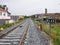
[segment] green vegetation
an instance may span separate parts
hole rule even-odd
[[[52,25],[51,27],[52,33],[53,31],[56,35],[60,35],[60,24],[54,24],[56,25]]]
[[[58,24],[59,23],[55,24],[51,24],[51,31],[50,35],[53,40],[54,45],[60,45],[60,23]],[[49,24],[45,23],[43,23],[43,24],[37,21],[34,22],[39,26],[40,25],[42,25],[42,30],[48,34],[48,36],[50,31],[49,28]]]
[[[24,18],[29,18],[29,16],[24,16]]]
[[[0,31],[1,31],[15,24],[13,23],[9,23],[11,24],[7,24],[0,26]]]
[[[23,19],[19,19],[21,20],[17,21],[14,23],[7,24],[0,26],[0,31],[1,31],[15,24],[17,24],[25,20],[25,18]]]
[[[55,37],[53,39],[54,45],[60,45],[60,24],[55,24],[51,26],[51,32],[54,33]],[[52,37],[53,37],[53,36],[52,35]]]
[[[5,9],[6,6],[8,11],[8,7],[5,5],[0,5],[0,8]]]
[[[35,15],[30,16],[32,19],[33,21],[35,19]]]

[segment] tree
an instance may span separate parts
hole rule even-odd
[[[31,18],[35,18],[35,15],[32,15]]]
[[[29,18],[29,16],[24,16],[24,18]]]
[[[0,8],[2,8],[2,5],[0,5]]]
[[[1,8],[5,9],[6,5],[2,5],[4,6]]]
[[[6,7],[6,5],[3,5],[3,7]]]
[[[5,7],[7,11],[8,9],[9,8],[5,5],[0,5],[0,9],[1,8],[5,9]]]

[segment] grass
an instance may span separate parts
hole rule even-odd
[[[54,40],[53,38],[54,45],[60,45],[60,39],[59,38],[55,38]]]
[[[0,31],[1,31],[8,28],[9,27],[15,24],[17,24],[25,20],[26,19],[22,19],[14,23],[7,24],[0,26]]]
[[[54,45],[60,45],[60,23],[58,24],[59,23],[55,24],[52,24],[51,27],[51,31],[50,35],[53,40]],[[42,30],[48,34],[49,36],[49,30],[50,32],[49,28],[49,25],[46,23],[47,24],[43,23],[43,24],[39,22],[37,21],[34,22],[39,26],[41,24],[42,24]]]
[[[55,38],[53,38],[54,45],[60,45],[60,24],[54,24],[56,25],[52,25],[51,28],[52,33],[55,33],[56,37],[55,35]],[[52,37],[53,37],[53,36],[52,35]]]
[[[6,24],[2,26],[0,26],[0,28],[3,27],[1,28],[5,28],[4,29],[13,25],[13,23],[9,24]]]
[[[56,35],[60,35],[60,24],[54,24],[56,25],[52,25],[51,29],[53,33],[54,32]]]
[[[3,28],[1,29],[0,30],[1,31],[15,24],[13,23],[9,23],[11,24],[7,24],[0,26],[0,28]]]

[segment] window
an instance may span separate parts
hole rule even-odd
[[[7,15],[10,16],[10,14]]]
[[[3,14],[4,16],[6,15],[4,14]]]

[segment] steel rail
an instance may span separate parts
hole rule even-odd
[[[26,38],[27,33],[29,28],[29,23],[27,27],[27,28],[23,33],[23,35],[20,41],[20,44],[18,45],[23,45]]]
[[[19,25],[23,24],[26,20],[18,24],[15,25],[17,26],[14,25],[0,32],[0,39],[4,37],[5,36],[18,27],[19,27]]]

